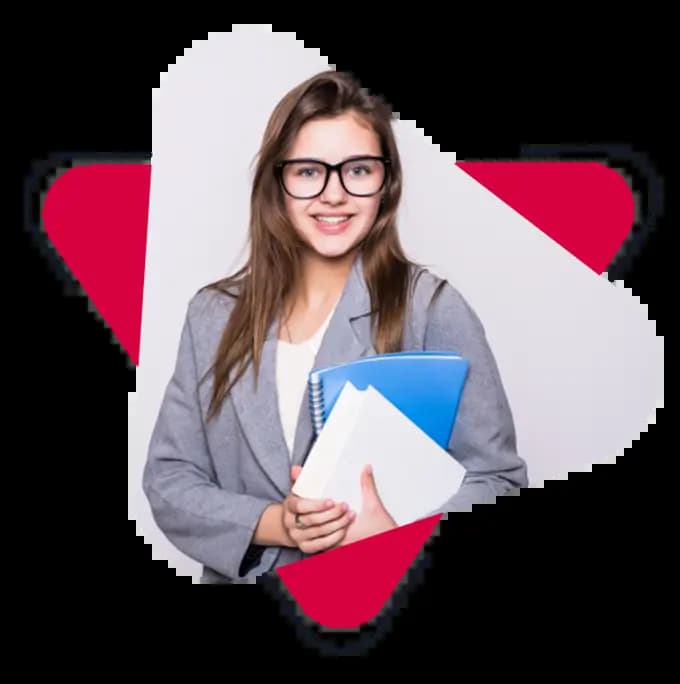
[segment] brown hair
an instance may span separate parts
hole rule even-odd
[[[216,290],[236,300],[220,342],[213,367],[215,378],[208,418],[213,417],[231,389],[252,360],[257,378],[262,348],[270,326],[300,278],[300,241],[287,216],[281,189],[274,170],[292,144],[301,126],[311,119],[336,116],[349,112],[355,113],[376,132],[380,140],[383,155],[389,158],[388,178],[379,212],[374,225],[359,247],[363,256],[364,274],[370,294],[373,342],[377,353],[400,351],[412,262],[405,256],[397,234],[396,215],[402,191],[402,172],[399,155],[391,126],[392,112],[380,97],[373,97],[348,74],[334,71],[326,71],[310,78],[286,94],[271,114],[258,154],[250,201],[250,255],[246,265],[233,275],[203,288]],[[235,368],[237,373],[228,381]]]

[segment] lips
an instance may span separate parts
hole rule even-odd
[[[348,215],[347,219],[338,223],[339,222],[326,222],[319,220],[316,216],[312,217],[316,228],[325,234],[335,235],[342,232],[347,228],[353,217],[353,215]],[[326,215],[330,217],[332,215]]]

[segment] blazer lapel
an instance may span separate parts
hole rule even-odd
[[[290,491],[290,468],[292,464],[302,465],[313,443],[313,429],[310,416],[308,388],[306,387],[300,406],[294,441],[292,459],[289,455],[279,411],[276,381],[276,354],[279,319],[272,322],[263,346],[258,385],[256,390],[253,363],[249,364],[241,380],[232,388],[232,400],[243,430],[253,452],[264,470],[284,497]],[[346,362],[374,353],[368,327],[362,319],[370,315],[370,298],[363,274],[363,261],[360,254],[356,259],[324,336],[313,366],[317,368]]]
[[[279,413],[275,371],[277,332],[277,320],[272,325],[263,346],[257,388],[255,386],[255,375],[252,361],[248,366],[242,378],[232,389],[232,397],[235,409],[245,435],[255,456],[263,469],[284,497],[290,491],[290,461]]]

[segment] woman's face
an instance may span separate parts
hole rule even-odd
[[[317,254],[327,258],[336,258],[345,255],[365,237],[375,222],[380,206],[381,193],[368,197],[358,197],[348,193],[340,182],[338,172],[332,172],[323,193],[311,199],[297,199],[284,192],[286,208],[290,219],[299,236]],[[380,142],[375,132],[349,113],[335,118],[308,121],[299,132],[285,159],[314,159],[334,165],[352,158],[367,156],[381,156]],[[295,195],[307,195],[318,190],[323,180],[323,167],[306,164],[287,165],[285,172],[285,186],[292,189]],[[345,182],[353,192],[372,191],[382,176],[382,168],[375,162],[358,161],[344,166],[342,171]]]

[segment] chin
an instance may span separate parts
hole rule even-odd
[[[311,248],[315,253],[323,257],[331,259],[342,257],[355,248],[361,239],[361,237],[356,237],[352,239],[344,237],[322,238],[318,238],[308,241]]]

